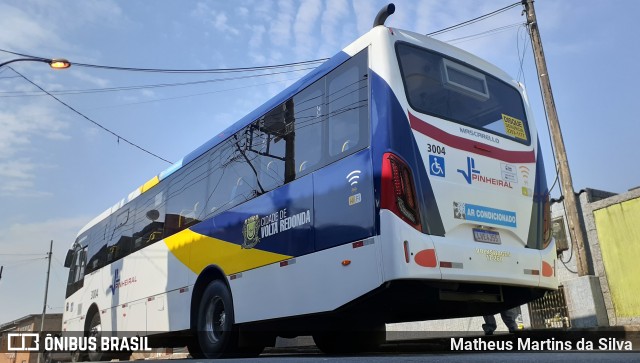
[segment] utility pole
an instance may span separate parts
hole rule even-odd
[[[48,292],[50,272],[51,267],[52,253],[53,240],[51,240],[50,245],[50,247],[48,255],[48,266],[46,278],[45,293],[44,298],[44,302],[41,320],[40,331],[41,335],[42,334],[44,330],[44,326],[46,311]],[[42,354],[38,354],[38,358],[37,362],[40,363],[40,361]]]
[[[554,101],[537,21],[533,4],[534,0],[521,0],[527,16],[527,25],[530,33],[539,80],[543,95],[543,99],[548,118],[552,138],[556,156],[556,163],[561,183],[564,200],[564,206],[567,216],[567,220],[570,234],[574,243],[574,247],[577,251],[577,268],[579,276],[584,276],[589,274],[586,252],[584,242],[585,240],[577,208],[577,204],[563,139],[556,109]]]

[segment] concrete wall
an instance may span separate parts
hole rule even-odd
[[[638,264],[640,241],[638,233],[639,224],[638,213],[640,194],[640,189],[636,189],[626,193],[591,203],[585,211],[585,224],[592,249],[595,274],[599,279],[609,322],[611,326],[629,325],[640,325],[640,315],[637,309],[637,296],[640,291],[638,276],[640,271]],[[615,303],[619,304],[617,310]],[[632,308],[634,301],[636,306]]]
[[[577,259],[574,241],[572,241],[564,209],[564,203],[560,201],[552,203],[552,223],[561,223],[568,243],[568,250],[559,255],[556,270],[560,285],[564,286],[566,300],[572,327],[579,328],[610,326],[602,285],[602,258],[597,238],[594,234],[595,224],[593,217],[592,204],[615,196],[617,194],[593,189],[585,189],[578,194],[578,211],[582,218],[581,224],[586,241],[584,241],[588,264],[589,272],[588,276],[579,277],[577,270]],[[557,236],[556,230],[553,236]]]

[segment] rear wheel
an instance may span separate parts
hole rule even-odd
[[[196,339],[189,346],[189,350],[192,356],[196,358],[206,358],[210,359],[234,356],[237,351],[238,334],[234,326],[234,318],[233,305],[230,291],[224,283],[219,280],[215,280],[206,287],[203,294],[198,311],[196,330]]]

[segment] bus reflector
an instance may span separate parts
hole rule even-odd
[[[437,262],[435,253],[435,249],[427,249],[418,252],[415,256],[414,259],[417,264],[424,267],[428,267],[433,268],[437,266]],[[443,263],[441,262],[440,266],[450,268],[454,265],[450,262],[446,262],[447,266],[443,266]]]
[[[440,261],[440,268],[450,268],[463,269],[463,263],[457,262]]]
[[[234,280],[242,277],[242,273],[238,273],[236,274],[230,275],[229,279],[232,280]]]
[[[347,266],[351,264],[351,260],[344,260],[340,263],[344,266]]]
[[[539,270],[533,269],[524,269],[524,274],[532,275],[536,276],[540,274]]]
[[[362,241],[353,242],[352,245],[353,248],[358,248],[364,246],[364,241],[360,240]]]
[[[542,261],[542,276],[547,277],[549,277],[553,276],[554,272],[554,270],[552,266],[548,263],[546,261]]]
[[[293,259],[282,261],[280,263],[280,267],[284,267],[290,265],[295,264],[296,262],[295,258]]]
[[[419,231],[422,231],[418,205],[411,170],[399,157],[391,153],[385,153],[383,157],[382,173],[381,178],[382,189],[381,194],[381,208],[390,210],[404,221]]]

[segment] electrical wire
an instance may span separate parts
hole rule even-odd
[[[464,41],[475,40],[475,39],[501,32],[505,31],[518,26],[522,26],[524,24],[519,22],[520,23],[516,23],[492,29],[471,35],[461,37],[447,40],[443,40],[448,43],[460,43]]]
[[[243,79],[256,78],[303,71],[308,70],[315,69],[315,67],[308,67],[299,69],[261,74],[222,78],[188,82],[168,83],[114,87],[74,90],[48,91],[49,93],[59,95],[69,95],[94,93],[137,90],[144,89],[150,89],[183,86],[222,82]],[[0,91],[0,98],[32,96],[43,96],[46,94],[20,91]]]
[[[124,106],[134,105],[157,102],[185,98],[194,97],[211,94],[221,93],[238,90],[249,88],[262,86],[279,83],[286,82],[292,82],[298,79],[284,79],[276,81],[257,84],[239,87],[229,88],[218,90],[203,92],[171,97],[161,98],[156,98],[148,100],[135,102],[117,104],[97,107],[90,109],[93,110]]]
[[[13,263],[6,264],[2,263],[5,268],[9,267],[13,267],[22,266],[28,264],[30,264],[36,261],[46,260],[49,257],[43,257],[39,258],[25,259],[23,260],[13,261]]]
[[[42,255],[42,253],[0,253],[0,256],[38,256]]]
[[[71,62],[73,66],[112,70],[125,71],[150,72],[153,73],[209,73],[226,73],[247,72],[267,70],[297,66],[305,66],[320,63],[329,59],[327,58],[295,62],[263,66],[247,67],[223,68],[197,69],[179,69],[157,68],[149,68],[127,67],[101,65],[75,62]],[[46,60],[49,60],[46,58],[0,49],[0,52],[3,52],[23,57]]]
[[[171,165],[172,163],[166,159],[138,145],[114,132],[80,112],[54,95],[45,90],[41,87],[11,67],[10,68],[17,74],[30,83],[53,98],[60,103],[69,109],[82,117],[91,123],[109,133],[117,137],[118,142],[121,140],[130,145],[146,153]]]
[[[521,2],[517,2],[497,10],[469,20],[460,23],[443,29],[425,34],[429,36],[434,36],[438,35],[472,24],[486,19],[493,16],[511,9],[517,6],[521,5]]]
[[[528,39],[526,29],[526,24],[522,24],[522,25],[518,30],[516,37],[517,54],[519,59],[519,70],[518,74],[516,78],[517,82],[520,82],[520,78],[522,75],[523,82],[527,87],[526,81],[525,74],[523,66],[525,58],[527,46],[526,45]],[[525,44],[523,44],[522,56],[520,53],[520,31],[524,29],[524,33],[523,40]]]

